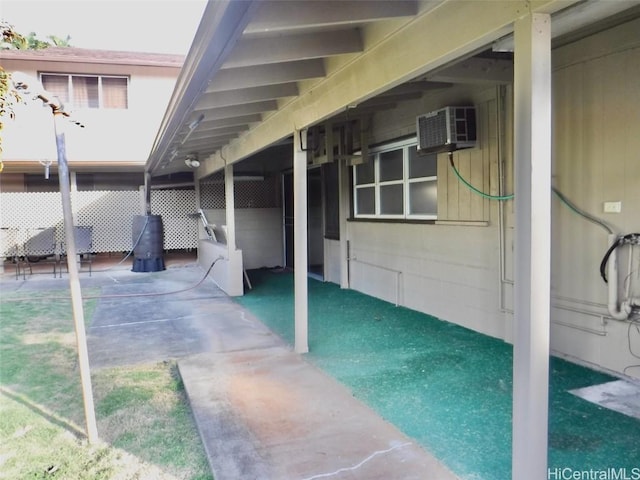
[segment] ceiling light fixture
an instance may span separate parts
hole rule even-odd
[[[197,154],[189,154],[185,159],[185,164],[190,168],[198,168],[200,165]]]

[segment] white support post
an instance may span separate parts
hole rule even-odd
[[[143,195],[144,199],[143,206],[143,211],[146,216],[151,215],[151,187],[152,179],[150,171],[145,171],[144,176]]]
[[[301,137],[306,138],[306,130],[294,130],[293,175],[294,199],[294,287],[295,343],[294,348],[297,353],[305,353],[309,352],[308,343],[308,272],[307,229],[307,152],[302,150]]]
[[[529,14],[514,23],[515,42],[514,97],[514,141],[516,188],[515,211],[516,215],[514,309],[513,408],[512,478],[519,480],[538,480],[547,476],[549,355],[550,303],[551,145],[551,81],[550,16],[546,14]]]
[[[347,220],[350,214],[350,192],[351,186],[349,180],[349,167],[344,161],[340,161],[338,166],[339,172],[338,178],[339,186],[339,206],[340,250],[340,287],[344,289],[349,289],[349,243],[347,231],[348,225]]]
[[[235,222],[234,184],[234,178],[233,165],[225,165],[224,172],[225,182],[226,222],[226,238],[229,256],[230,259],[232,254],[236,249]]]
[[[200,199],[201,193],[201,186],[199,177],[196,175],[194,175],[194,181],[195,203],[195,212],[199,212],[201,208],[201,203]],[[204,231],[204,227],[199,219],[195,219],[198,233],[197,237],[196,246],[198,246],[200,238],[206,238],[207,236],[206,232]],[[199,259],[200,257],[200,250],[196,247]]]

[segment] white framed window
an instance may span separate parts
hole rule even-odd
[[[353,167],[354,216],[358,218],[403,219],[428,220],[437,219],[437,154],[420,154],[417,150],[417,140],[413,138],[384,145],[370,150],[369,161]]]
[[[77,109],[128,109],[128,77],[122,76],[110,76],[75,74],[71,75],[65,74],[41,73],[41,81],[46,91],[59,97],[62,103],[68,104]]]

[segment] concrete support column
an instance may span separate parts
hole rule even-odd
[[[307,152],[302,150],[301,137],[306,138],[306,129],[294,131],[293,174],[294,204],[294,281],[295,349],[296,353],[305,353],[309,351],[308,344],[308,276],[307,225],[308,221],[307,214]]]
[[[530,14],[515,22],[514,108],[515,210],[516,216],[515,247],[513,395],[513,432],[512,479],[517,480],[537,480],[547,477],[549,355],[550,301],[551,147],[551,79],[550,18],[549,14]]]
[[[228,250],[230,254],[236,250],[235,219],[234,185],[234,180],[233,165],[225,165],[224,173],[225,183],[225,200],[226,208],[225,212],[226,216],[226,237]]]

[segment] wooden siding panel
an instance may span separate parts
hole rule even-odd
[[[476,103],[477,128],[478,140],[476,147],[472,149],[467,149],[454,152],[454,162],[461,177],[477,189],[486,193],[497,193],[499,189],[498,169],[499,153],[498,142],[496,101],[495,97],[485,101]],[[440,154],[438,160],[438,219],[446,221],[490,221],[491,217],[492,200],[486,199],[474,192],[460,181],[450,167],[447,154]]]
[[[458,180],[458,198],[459,220],[472,220],[471,211],[472,193],[470,189]],[[463,150],[455,153],[454,155],[454,159],[461,177],[465,179],[467,182],[471,183],[472,177],[471,171],[472,169],[472,156],[470,150]]]
[[[481,191],[485,191],[485,178],[488,177],[488,171],[486,170],[485,159],[487,152],[483,147],[482,149],[475,149],[469,152],[470,162],[471,160],[469,181],[474,187]],[[471,202],[471,207],[469,215],[469,219],[473,219],[484,220],[484,199],[478,194],[468,189]]]
[[[440,157],[444,157],[447,162],[447,168],[449,172],[447,177],[447,181],[444,193],[447,199],[448,213],[446,220],[460,220],[459,199],[459,182],[451,168],[448,164],[448,158],[446,154],[441,154]]]
[[[448,195],[447,195],[449,183],[450,169],[446,155],[438,155],[437,162],[437,193],[438,191],[437,197],[438,219],[449,219],[451,215],[449,208]]]

